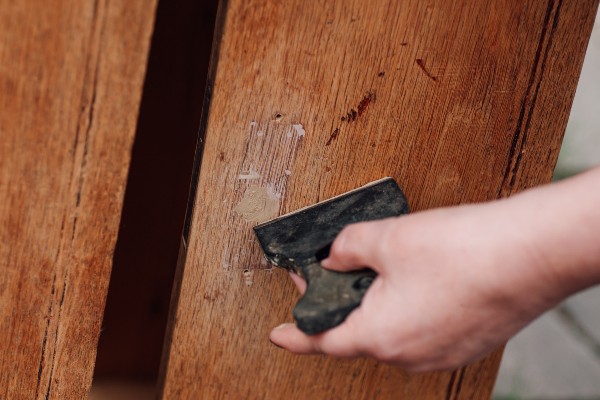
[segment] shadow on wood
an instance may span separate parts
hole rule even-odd
[[[118,377],[122,378],[155,379],[158,371],[172,285],[188,194],[212,37],[217,2],[213,0],[196,1],[190,0],[168,1],[164,0],[159,3],[128,179],[123,210],[96,364],[95,378]]]

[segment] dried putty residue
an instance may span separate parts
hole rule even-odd
[[[292,126],[294,130],[295,130],[299,137],[301,137],[305,136],[305,130],[302,124],[293,124]]]
[[[244,173],[238,175],[238,179],[241,180],[249,180],[258,179],[260,178],[260,174],[256,171],[251,168],[250,169],[248,172],[242,172]]]
[[[286,133],[286,137],[291,138],[292,138],[295,132],[298,137],[302,137],[305,136],[305,130],[302,124],[292,124],[288,129]]]
[[[269,186],[265,188],[254,185],[251,185],[245,192],[243,198],[240,203],[235,206],[234,211],[243,216],[248,222],[263,222],[275,217],[278,213],[279,209],[281,195],[277,194],[272,186]]]
[[[246,286],[251,287],[253,284],[253,279],[254,271],[250,269],[246,269],[243,271],[244,281],[246,285]]]

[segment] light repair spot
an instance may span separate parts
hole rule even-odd
[[[241,180],[251,180],[258,179],[260,178],[260,174],[256,171],[251,168],[250,167],[249,171],[245,171],[238,175],[238,179]]]
[[[293,124],[292,126],[298,135],[298,137],[302,137],[305,136],[305,130],[302,124]]]
[[[251,185],[246,190],[243,199],[239,202],[234,209],[235,212],[242,215],[244,219],[250,222],[264,222],[277,216],[279,209],[281,195],[277,194],[272,186],[265,187],[260,187],[255,185]]]
[[[244,281],[246,285],[246,286],[250,287],[253,285],[253,281],[254,271],[250,269],[246,269],[243,271]]]

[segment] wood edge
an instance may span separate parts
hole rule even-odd
[[[228,0],[219,0],[216,16],[215,27],[213,34],[213,38],[208,70],[208,74],[206,82],[198,135],[192,170],[192,174],[182,235],[183,239],[188,243],[193,216],[195,200],[198,187],[199,173],[202,160],[203,151],[212,97],[219,58],[220,48],[228,6]]]
[[[198,181],[209,115],[215,78],[217,70],[221,41],[223,35],[228,6],[228,0],[220,0],[217,9],[207,78],[205,86],[200,123],[192,171],[188,200],[181,239],[169,306],[168,316],[156,388],[156,398],[164,398],[171,351],[172,340],[174,332],[180,295],[180,290],[187,257],[188,243],[193,215],[196,195],[198,187]]]

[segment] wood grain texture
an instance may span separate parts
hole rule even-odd
[[[130,155],[154,17],[155,1],[85,2],[64,0],[48,2],[33,1],[3,2],[0,8],[0,166],[0,313],[0,399],[85,399],[90,386]]]
[[[502,351],[455,372],[414,375],[368,360],[337,360],[320,356],[298,357],[270,345],[266,336],[271,328],[288,319],[298,296],[284,272],[267,267],[251,230],[253,214],[235,212],[243,198],[262,199],[264,204],[277,203],[276,215],[309,205],[385,176],[393,176],[404,189],[413,210],[495,199],[550,180],[555,164],[598,1],[462,1],[434,2],[410,1],[323,1],[229,0],[222,24],[210,108],[205,107],[206,125],[198,155],[199,176],[190,220],[186,260],[182,262],[171,328],[172,342],[164,360],[164,398],[327,399],[469,399],[490,397]],[[257,212],[264,211],[257,200]]]

